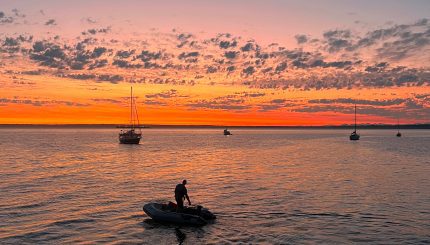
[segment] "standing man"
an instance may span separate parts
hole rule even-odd
[[[187,183],[187,181],[183,179],[182,184],[177,184],[176,188],[175,189],[175,198],[177,205],[177,211],[179,211],[183,209],[184,207],[183,201],[185,198],[189,201],[188,202],[190,206],[191,204],[189,197],[187,193],[187,190],[185,186]]]

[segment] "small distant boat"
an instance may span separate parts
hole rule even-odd
[[[127,130],[122,130],[119,134],[119,142],[122,144],[139,144],[142,135],[141,132],[141,126],[139,126],[139,120],[137,112],[137,110],[133,96],[133,91],[131,86],[130,105],[130,125],[125,125],[121,127],[126,129]]]
[[[143,211],[155,221],[163,223],[171,223],[183,225],[200,226],[206,225],[210,220],[216,219],[216,216],[207,209],[201,206],[193,207],[185,207],[182,212],[176,212],[176,204],[169,202],[168,204],[154,203],[148,203],[143,206]]]
[[[357,123],[356,122],[356,104],[355,107],[355,117],[354,130],[351,134],[350,136],[350,140],[358,140],[360,139],[360,135],[356,132]]]
[[[223,134],[226,135],[232,135],[230,131],[228,129],[224,129]]]
[[[398,131],[396,135],[397,137],[401,137],[402,135],[400,132],[399,119],[398,120],[398,125],[397,123]]]

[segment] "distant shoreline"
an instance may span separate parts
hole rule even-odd
[[[144,128],[185,128],[183,129],[192,128],[239,128],[248,129],[349,129],[353,128],[353,125],[337,125],[315,126],[239,126],[217,125],[144,125]],[[115,124],[0,124],[0,128],[118,128],[119,125]],[[389,125],[385,124],[366,124],[356,126],[360,129],[397,129],[398,127],[396,124]],[[430,129],[430,123],[428,124],[407,124],[399,125],[400,129]]]

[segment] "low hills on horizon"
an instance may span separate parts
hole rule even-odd
[[[255,126],[237,125],[233,126],[229,125],[154,125],[149,124],[140,127],[143,128],[233,128],[266,129],[348,129],[354,127],[354,124],[334,125],[328,125],[312,126],[306,125],[280,126]],[[122,128],[127,125],[109,124],[0,124],[0,128],[13,128],[17,127],[22,128]],[[357,128],[362,129],[398,129],[396,128],[405,129],[430,129],[430,123],[426,123],[424,124],[399,124],[401,125],[393,124],[365,124],[357,125]]]

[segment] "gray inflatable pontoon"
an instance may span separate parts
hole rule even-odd
[[[148,203],[143,206],[143,211],[155,221],[159,222],[181,224],[179,225],[184,225],[201,226],[207,224],[208,221],[217,218],[209,210],[200,206],[194,207],[188,207],[183,210],[183,212],[176,212],[176,208],[169,205],[157,203]]]

